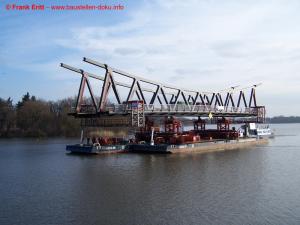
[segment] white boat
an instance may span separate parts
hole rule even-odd
[[[274,136],[274,134],[272,130],[271,129],[268,124],[263,124],[249,123],[248,130],[247,134],[248,134],[249,137],[266,138],[270,138]]]

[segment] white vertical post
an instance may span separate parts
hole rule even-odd
[[[151,138],[150,145],[154,145],[154,138],[153,140],[154,132],[154,127],[151,127]]]
[[[81,133],[80,144],[83,145],[83,129],[81,129]]]

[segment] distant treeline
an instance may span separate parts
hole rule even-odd
[[[69,98],[57,101],[46,101],[38,99],[34,96],[32,96],[28,93],[23,96],[21,101],[14,105],[11,98],[5,99],[0,98],[0,137],[69,137],[78,136],[80,131],[80,122],[72,117],[67,115],[75,99]]]
[[[270,123],[300,123],[300,116],[287,116],[289,117],[283,116],[275,116],[277,117],[267,118],[267,122]]]

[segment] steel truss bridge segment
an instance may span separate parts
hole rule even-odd
[[[90,73],[80,69],[61,63],[61,67],[68,69],[81,75],[81,81],[76,102],[76,106],[71,114],[77,117],[93,117],[105,114],[116,115],[127,114],[127,103],[134,100],[144,101],[144,115],[150,115],[199,116],[197,115],[207,116],[210,114],[217,116],[246,117],[257,116],[259,106],[257,106],[255,90],[257,85],[246,88],[251,90],[248,102],[245,95],[245,89],[238,89],[234,86],[227,91],[211,92],[205,92],[197,90],[182,89],[168,84],[164,84],[127,73],[111,67],[107,65],[88,58],[83,58],[84,62],[94,65],[105,70],[105,75],[104,77]],[[96,90],[101,90],[99,103],[97,101],[90,83],[91,78],[102,81],[102,87]],[[83,95],[86,87],[86,85],[92,101],[92,105],[84,105]],[[108,95],[112,88],[112,90],[117,102],[113,107],[107,105]],[[132,79],[130,83],[116,81],[115,74]],[[124,87],[130,89],[125,97],[120,95],[119,91],[119,87]],[[144,97],[146,92],[150,93],[151,97],[149,101]],[[154,88],[143,87],[143,84],[148,84]],[[135,93],[138,99],[133,99]],[[184,101],[179,102],[180,98]]]

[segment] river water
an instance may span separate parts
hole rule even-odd
[[[69,155],[65,153],[65,144],[77,142],[68,139],[34,140],[0,140],[0,225],[37,224],[76,224],[80,225],[99,224],[130,224],[134,225],[147,224],[265,224],[300,224],[300,124],[295,124],[271,125],[276,131],[276,137],[267,145],[243,150],[225,151],[227,152],[157,155],[121,154],[94,156],[87,156]]]

